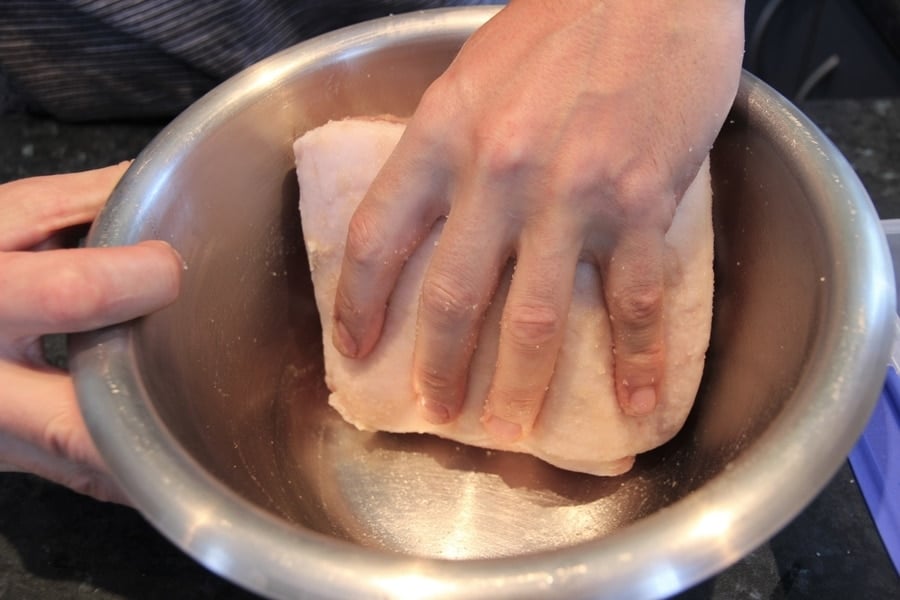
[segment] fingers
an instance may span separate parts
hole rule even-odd
[[[54,250],[40,253],[18,252],[0,254],[0,303],[0,329],[6,337],[26,336],[87,330],[127,320],[154,311],[173,301],[178,293],[182,263],[176,252],[166,242],[149,241],[127,247]]]
[[[343,355],[350,357],[362,357],[369,353],[379,337],[383,324],[386,305],[404,263],[437,221],[447,210],[445,195],[442,191],[445,183],[435,168],[427,165],[423,154],[403,149],[414,143],[402,138],[397,148],[380,172],[351,219],[336,295],[334,313],[333,344]]]
[[[509,293],[503,311],[496,367],[482,418],[485,428],[494,438],[506,442],[513,442],[528,435],[540,410],[552,378],[558,353],[563,341],[566,320],[573,293],[575,271],[580,250],[580,239],[567,227],[548,229],[548,235],[524,233]]]
[[[92,442],[79,412],[71,380],[65,373],[35,366],[24,366],[37,335],[89,329],[141,315],[172,301],[177,293],[181,269],[180,257],[163,242],[149,242],[126,248],[58,250],[61,230],[92,221],[129,164],[125,163],[113,167],[80,173],[23,179],[0,186],[0,309],[0,352],[12,351],[13,359],[0,361],[0,462],[34,473],[100,499],[128,502],[110,477]],[[47,250],[39,253],[17,250]]]
[[[482,317],[493,295],[499,275],[509,255],[507,242],[500,223],[495,227],[492,221],[477,213],[474,220],[463,215],[448,220],[441,235],[441,242],[431,259],[423,284],[418,314],[413,365],[413,383],[420,411],[428,421],[438,424],[448,423],[458,416],[465,396],[469,364],[476,345]]]
[[[125,162],[109,167],[76,173],[27,178],[0,185],[0,251],[21,250],[39,245],[54,233],[67,227],[92,221],[109,196],[115,186],[130,163]]]
[[[608,310],[614,347],[616,394],[621,408],[626,414],[634,416],[646,415],[653,411],[657,404],[664,363],[663,319],[662,314],[664,291],[664,238],[659,232],[628,230],[618,241],[609,260],[602,269],[604,294]]]
[[[61,371],[33,369],[7,362],[0,362],[0,380],[6,382],[0,395],[0,461],[27,472],[31,472],[101,500],[127,503],[127,499],[114,482],[90,437],[79,410],[71,378]]]

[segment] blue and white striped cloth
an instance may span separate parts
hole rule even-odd
[[[168,117],[174,115],[219,82],[271,54],[323,32],[379,16],[441,6],[492,3],[484,0],[0,0],[0,112],[21,108],[47,113],[61,119],[77,121],[118,118]]]

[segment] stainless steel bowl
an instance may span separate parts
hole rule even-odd
[[[90,233],[90,246],[120,245],[157,237],[172,242],[187,262],[182,295],[174,305],[144,319],[75,337],[71,360],[82,409],[99,449],[138,509],[170,539],[210,569],[266,596],[523,598],[530,596],[655,598],[675,593],[736,561],[794,517],[834,474],[865,424],[880,387],[893,330],[893,278],[887,248],[866,193],[845,160],[806,118],[760,81],[745,75],[735,106],[713,150],[717,284],[712,342],[701,392],[687,426],[673,442],[640,458],[634,471],[610,480],[562,472],[526,457],[473,449],[433,438],[362,433],[345,424],[326,406],[319,332],[301,237],[290,141],[328,119],[379,113],[411,114],[424,88],[445,68],[463,42],[493,11],[471,8],[419,13],[362,24],[306,42],[259,64],[220,86],[173,122],[135,161]]]

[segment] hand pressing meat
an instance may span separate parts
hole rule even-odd
[[[637,416],[660,410],[668,355],[675,351],[666,341],[666,234],[684,192],[697,173],[731,106],[739,80],[743,43],[743,2],[736,0],[573,0],[565,2],[514,0],[471,37],[446,72],[429,87],[401,139],[351,218],[334,308],[334,344],[346,357],[366,358],[382,341],[386,313],[395,302],[407,259],[423,245],[436,222],[445,220],[440,243],[429,259],[420,296],[412,301],[417,322],[411,379],[423,418],[440,425],[458,419],[470,383],[473,355],[489,305],[511,258],[516,269],[501,312],[497,356],[486,392],[484,427],[497,441],[508,443],[529,438],[561,357],[580,261],[595,266],[609,315],[580,325],[586,328],[611,328],[617,401],[625,414]]]
[[[484,319],[472,346],[473,356],[463,400],[455,419],[438,424],[417,412],[412,370],[419,302],[429,265],[445,240],[448,225],[438,222],[414,249],[398,279],[386,313],[379,344],[364,358],[352,359],[339,354],[331,343],[332,315],[348,224],[356,207],[404,131],[403,123],[373,120],[335,121],[306,134],[295,143],[303,230],[324,336],[324,350],[327,384],[332,391],[330,402],[346,420],[362,429],[398,432],[427,432],[477,446],[530,453],[562,468],[602,475],[617,475],[630,469],[635,455],[664,443],[678,431],[689,412],[701,378],[711,322],[712,298],[712,235],[709,176],[707,163],[685,194],[666,236],[666,295],[662,309],[663,337],[667,352],[656,410],[647,415],[633,416],[622,411],[616,399],[612,334],[599,271],[592,262],[578,262],[573,277],[573,290],[553,375],[529,435],[515,440],[499,440],[489,435],[480,422],[500,349],[502,315],[516,278],[511,267],[505,267],[495,296],[486,302]]]

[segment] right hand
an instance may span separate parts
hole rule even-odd
[[[663,316],[667,247],[664,239],[682,195],[697,173],[732,104],[739,83],[743,42],[743,3],[738,0],[566,0],[513,0],[469,39],[448,69],[428,89],[396,148],[352,217],[335,306],[334,345],[346,356],[362,358],[377,344],[394,286],[407,259],[438,220],[447,219],[426,275],[419,306],[413,381],[425,419],[442,424],[457,418],[466,392],[469,366],[484,314],[508,259],[515,259],[515,273],[503,311],[497,362],[482,418],[488,432],[508,443],[528,435],[540,410],[560,350],[578,261],[594,262],[600,273],[614,341],[616,394],[623,413],[638,416],[655,411],[665,363]]]

